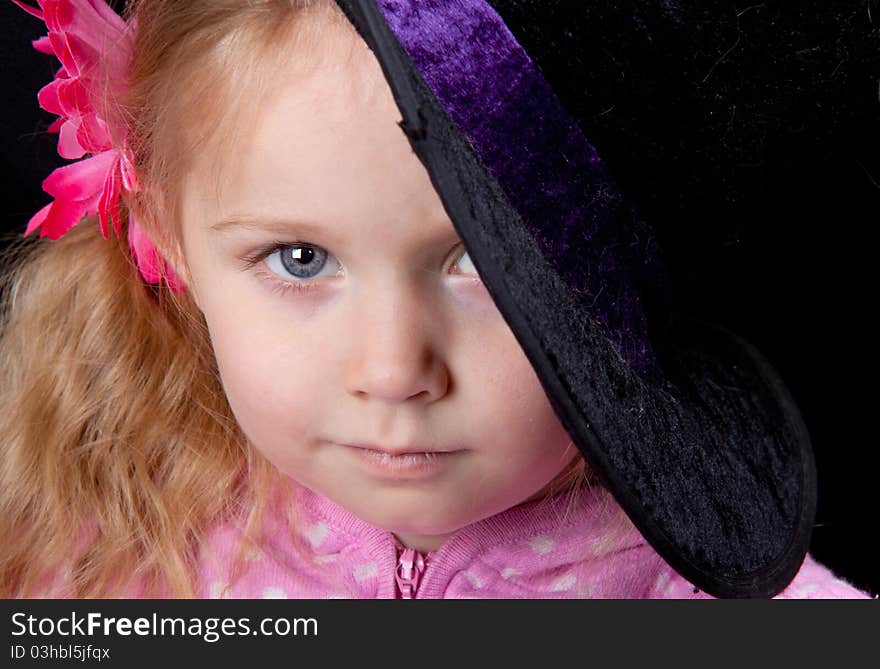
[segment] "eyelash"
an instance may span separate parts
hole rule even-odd
[[[292,290],[300,294],[309,292],[318,288],[317,282],[313,280],[291,281],[281,280],[274,272],[261,270],[256,272],[257,276],[268,281],[273,291],[283,296]],[[289,247],[314,247],[315,245],[305,242],[286,242],[276,241],[265,245],[246,257],[242,258],[246,270],[252,269],[275,252]],[[453,248],[463,245],[458,242]]]

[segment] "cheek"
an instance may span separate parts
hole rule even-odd
[[[481,393],[473,396],[480,397],[485,404],[482,414],[492,422],[483,427],[496,429],[499,437],[499,447],[509,454],[524,462],[558,458],[568,444],[569,436],[556,415],[533,368],[507,325],[493,334],[488,346],[484,344],[480,358],[485,366],[473,377],[481,387]]]
[[[314,346],[314,338],[295,336],[264,315],[253,303],[250,308],[219,312],[208,310],[206,317],[221,379],[230,407],[244,433],[255,447],[277,463],[279,457],[294,457],[296,444],[307,443],[311,436],[308,428],[315,423],[320,385],[325,379],[321,372],[321,351]],[[229,299],[229,304],[243,303]]]

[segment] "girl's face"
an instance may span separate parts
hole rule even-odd
[[[420,550],[434,550],[453,531],[537,496],[577,455],[528,361],[474,269],[426,173],[397,124],[401,117],[377,61],[352,28],[328,21],[319,54],[291,52],[289,72],[261,104],[254,124],[236,129],[232,154],[199,156],[183,188],[183,244],[189,288],[206,319],[226,395],[241,428],[253,446],[284,473]],[[447,451],[422,468],[385,468],[355,444],[390,450]],[[213,170],[221,159],[224,172],[217,183]]]

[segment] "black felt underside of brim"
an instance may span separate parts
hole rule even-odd
[[[746,343],[721,328],[674,319],[653,339],[668,379],[662,386],[649,386],[625,364],[599,326],[574,298],[546,259],[500,188],[443,111],[369,0],[339,2],[379,59],[403,115],[403,127],[495,302],[532,364],[560,420],[584,456],[644,536],[671,566],[705,592],[718,597],[763,597],[776,595],[792,580],[806,554],[815,510],[815,473],[808,435],[794,402],[766,361]]]

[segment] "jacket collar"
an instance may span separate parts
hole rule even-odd
[[[494,570],[510,588],[494,592],[493,596],[528,596],[529,587],[543,589],[556,580],[562,586],[566,580],[559,576],[578,569],[578,581],[590,589],[581,596],[603,595],[595,590],[609,584],[619,589],[610,596],[629,596],[633,593],[619,591],[620,584],[608,570],[618,562],[607,558],[622,551],[636,551],[639,555],[656,556],[607,490],[599,485],[589,488],[524,503],[459,529],[437,550],[426,554],[427,568],[419,589],[419,598],[443,597],[454,577],[470,570],[479,563],[481,570]],[[298,517],[296,533],[317,563],[330,563],[335,553],[360,551],[363,564],[375,564],[376,588],[374,596],[394,598],[395,594],[394,575],[399,554],[399,544],[391,531],[370,524],[328,498],[295,483]],[[627,576],[627,588],[642,587]],[[325,542],[327,536],[337,537],[337,541]]]

